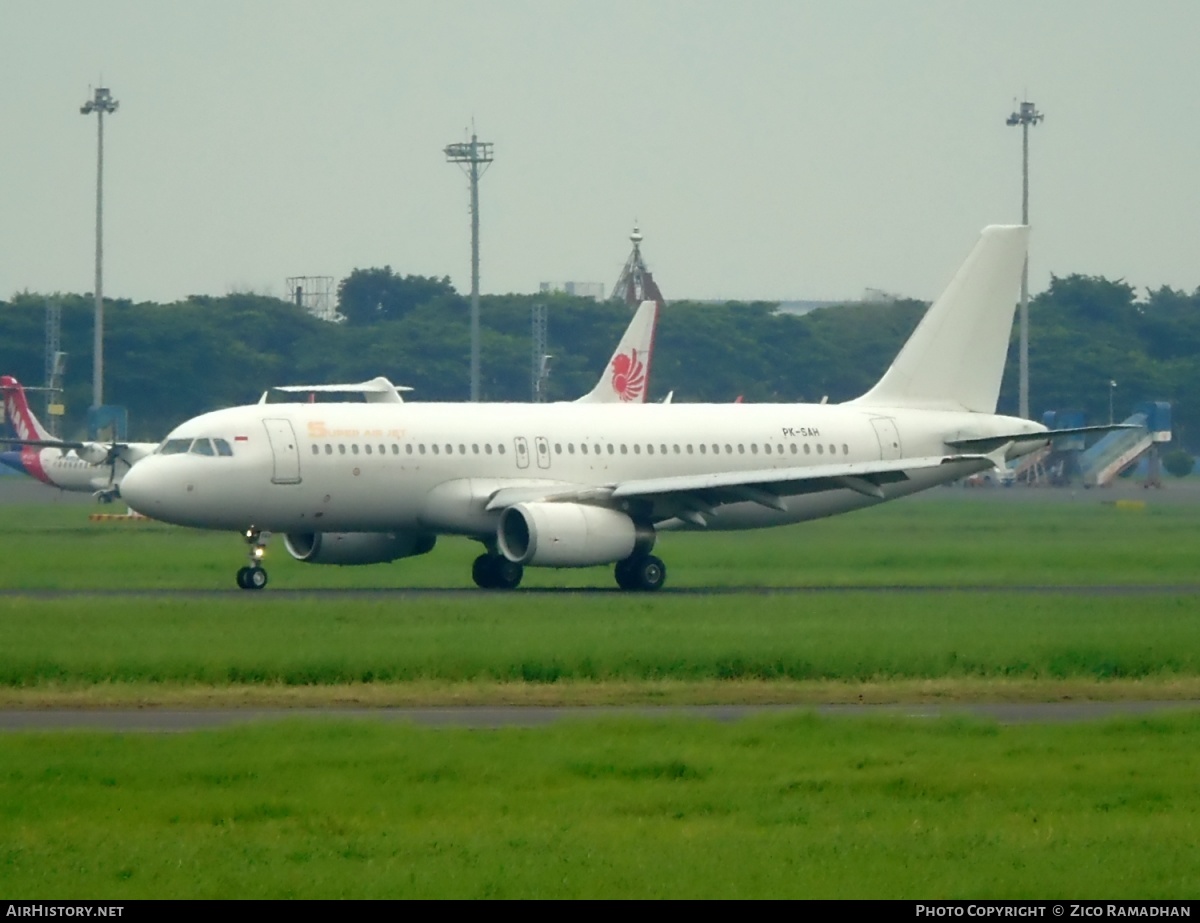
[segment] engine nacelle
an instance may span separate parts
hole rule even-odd
[[[109,447],[102,444],[92,443],[86,443],[76,449],[76,455],[85,462],[91,465],[101,465],[108,461],[110,451]]]
[[[284,543],[287,550],[296,560],[316,564],[355,565],[386,563],[402,558],[425,554],[433,549],[437,538],[433,535],[420,533],[287,533]]]
[[[630,556],[636,550],[647,552],[653,547],[655,536],[654,529],[637,526],[627,514],[605,508],[573,503],[530,502],[515,505],[503,511],[497,531],[498,548],[509,561],[524,565],[555,567],[580,567],[614,563]]]

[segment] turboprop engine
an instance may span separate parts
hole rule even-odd
[[[110,461],[110,447],[99,443],[87,443],[76,450],[76,455],[85,462],[92,465],[101,465]]]
[[[573,503],[531,502],[514,505],[502,513],[497,534],[499,549],[508,560],[523,565],[558,567],[581,567],[612,563],[624,560],[637,551],[645,554],[653,547],[656,535],[652,528],[638,526],[627,514],[606,508]]]
[[[358,565],[390,562],[402,558],[426,554],[433,549],[436,539],[434,535],[419,533],[288,533],[285,537],[285,548],[295,558],[306,563],[344,565]]]

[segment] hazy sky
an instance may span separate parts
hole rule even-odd
[[[1066,0],[864,2],[597,0],[199,2],[0,0],[0,299],[22,290],[84,292],[93,286],[96,120],[78,110],[102,80],[121,105],[105,122],[105,292],[113,296],[158,301],[243,290],[282,295],[287,275],[345,276],[355,267],[390,265],[402,273],[449,275],[461,292],[470,288],[468,189],[462,170],[445,162],[443,147],[467,138],[472,120],[497,157],[481,182],[483,292],[534,292],[540,280],[600,281],[609,292],[626,257],[635,218],[645,234],[644,253],[667,298],[857,298],[866,285],[923,299],[937,295],[984,225],[1020,219],[1020,131],[1004,121],[1025,92],[1047,116],[1031,133],[1032,290],[1043,290],[1052,274],[1085,273],[1192,290],[1200,286],[1200,53],[1200,3]]]

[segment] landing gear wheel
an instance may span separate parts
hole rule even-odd
[[[484,589],[495,588],[495,578],[493,565],[495,557],[485,553],[475,559],[472,569],[472,577],[477,586]]]
[[[267,584],[268,580],[268,576],[265,570],[260,567],[244,567],[238,570],[236,577],[237,584],[240,588],[250,590],[258,590],[264,588]]]
[[[631,591],[652,591],[660,589],[666,581],[666,566],[662,560],[652,555],[626,559],[617,563],[614,572],[616,580],[621,589]]]
[[[475,559],[472,569],[472,577],[477,586],[486,589],[514,589],[519,585],[523,576],[523,567],[510,561],[500,555],[483,554]]]
[[[631,559],[625,559],[616,563],[614,570],[614,576],[619,587],[624,590],[631,590],[636,589],[630,574],[630,569]]]
[[[502,557],[497,559],[495,570],[497,589],[514,589],[518,587],[523,577],[523,566],[510,561]]]

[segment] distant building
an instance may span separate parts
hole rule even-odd
[[[801,316],[818,309],[844,304],[844,301],[800,300],[780,301],[775,313]]]
[[[571,296],[591,298],[598,301],[604,300],[604,283],[591,282],[569,281],[560,282],[554,281],[545,281],[540,283],[539,288],[540,293],[564,293]]]

